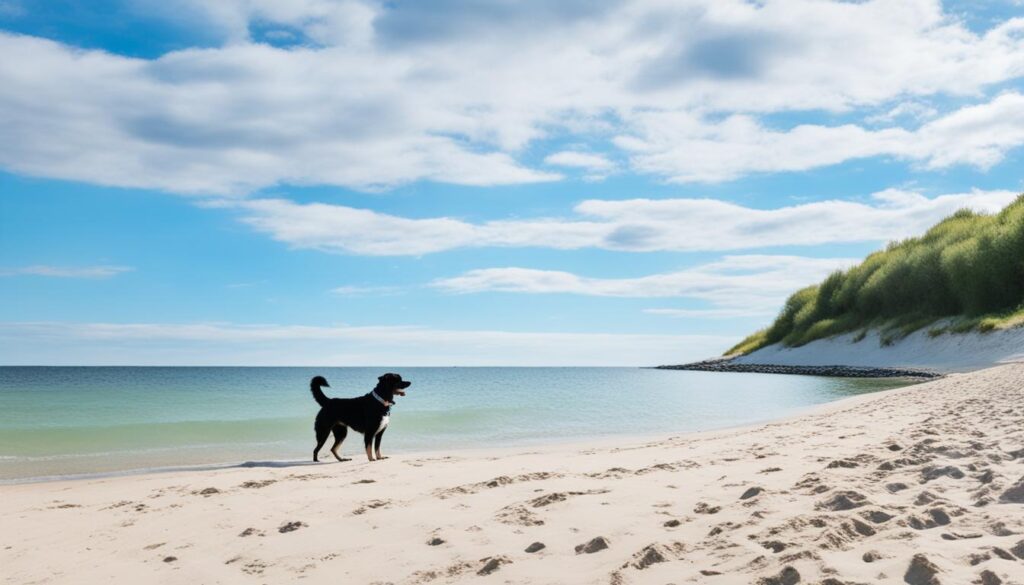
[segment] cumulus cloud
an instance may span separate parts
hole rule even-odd
[[[618,2],[525,2],[445,0],[441,3],[307,0],[285,3],[262,0],[180,1],[160,4],[163,13],[223,31],[223,46],[173,51],[154,59],[139,59],[0,32],[0,115],[0,166],[14,172],[120,186],[156,188],[180,193],[239,194],[278,184],[325,184],[372,190],[423,180],[466,185],[497,185],[559,180],[561,175],[521,163],[523,150],[546,137],[572,135],[574,142],[598,143],[612,136],[637,170],[675,181],[720,181],[752,172],[806,169],[866,156],[890,155],[935,168],[956,164],[991,165],[1022,142],[1018,93],[987,99],[986,90],[1024,75],[1024,18],[1009,19],[978,34],[944,11],[939,0],[878,0],[859,2],[704,0],[682,3],[642,0]],[[759,114],[784,111],[882,109],[896,102],[936,95],[968,98],[977,104],[916,128],[865,129],[861,125],[766,127]],[[288,47],[260,43],[256,30],[268,31],[297,40]],[[555,165],[571,161],[566,154],[551,153]],[[992,124],[1006,116],[1005,129]]]
[[[616,164],[603,155],[585,152],[568,150],[554,153],[545,157],[544,162],[549,165],[581,169],[586,171],[585,179],[590,180],[600,180],[605,178],[616,169]]]
[[[434,119],[432,106],[407,97],[402,78],[408,65],[332,50],[297,49],[286,51],[263,45],[239,45],[216,49],[178,51],[153,61],[127,58],[96,51],[80,51],[49,41],[0,33],[0,52],[15,57],[0,61],[0,123],[5,129],[5,140],[0,143],[0,165],[17,172],[118,186],[155,188],[182,193],[242,194],[276,183],[341,185],[374,190],[421,179],[464,185],[494,185],[555,180],[558,174],[527,169],[506,153],[481,147],[458,128],[471,119],[447,117],[450,125]]]
[[[789,245],[812,245],[842,242],[886,241],[919,234],[942,218],[964,207],[983,212],[995,212],[1014,200],[1017,194],[1007,191],[978,191],[929,197],[914,192],[894,189],[875,193],[865,202],[831,200],[772,209],[757,209],[712,199],[678,199],[586,200],[575,206],[575,216],[491,221],[474,223],[450,217],[408,218],[344,206],[319,203],[304,204],[282,199],[223,201],[215,204],[239,212],[241,221],[277,240],[298,248],[362,255],[420,255],[468,247],[542,247],[560,249],[594,248],[638,252],[661,251],[725,251]]]
[[[768,129],[751,116],[733,115],[721,122],[710,124],[690,114],[640,113],[633,118],[636,134],[617,137],[616,143],[631,154],[633,168],[662,176],[673,182],[718,182],[756,172],[801,171],[867,157],[888,156],[907,160],[932,169],[964,164],[986,169],[1001,161],[1009,150],[1024,144],[1024,95],[1008,91],[986,103],[963,108],[926,123],[916,129],[892,128],[872,130],[853,124],[839,126],[801,125],[785,130]]]
[[[711,310],[651,309],[652,313],[679,316],[697,316],[710,317],[763,315],[774,312],[785,298],[795,290],[821,280],[831,272],[855,264],[855,259],[833,258],[814,258],[774,255],[725,256],[718,261],[674,272],[631,278],[602,278],[586,277],[568,272],[519,268],[493,268],[472,270],[459,276],[435,280],[432,285],[444,291],[463,294],[493,291],[536,294],[571,294],[612,297],[661,298],[694,299],[711,303]]]
[[[130,267],[105,265],[97,266],[74,267],[43,265],[34,265],[6,270],[0,269],[0,276],[28,275],[64,278],[82,278],[87,279],[108,278],[134,269]]]
[[[696,360],[723,352],[736,340],[725,336],[589,333],[557,333],[438,329],[419,327],[387,327],[248,325],[225,323],[198,323],[176,324],[154,323],[88,323],[38,322],[34,323],[0,323],[0,352],[4,364],[91,365],[117,365],[128,363],[143,365],[360,365],[401,364],[405,366],[489,366],[612,365],[635,366]]]

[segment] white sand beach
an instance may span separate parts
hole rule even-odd
[[[982,333],[976,332],[930,336],[927,328],[919,330],[886,346],[882,345],[880,331],[871,329],[859,342],[855,332],[814,341],[800,347],[786,347],[781,344],[774,344],[735,359],[735,363],[808,366],[831,365],[924,369],[939,372],[964,372],[1003,363],[1024,361],[1024,328],[1018,327]]]
[[[1010,364],[830,404],[798,417],[752,427],[650,440],[551,447],[527,452],[464,451],[426,456],[398,455],[379,463],[363,462],[353,441],[344,447],[352,461],[290,468],[252,468],[158,474],[0,487],[0,581],[12,584],[73,583],[396,583],[706,583],[711,584],[1024,583],[1024,364]]]

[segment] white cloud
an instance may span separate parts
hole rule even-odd
[[[104,323],[45,323],[0,323],[0,353],[4,364],[63,365],[87,364],[96,365],[326,365],[481,366],[534,366],[557,365],[604,366],[616,365],[637,366],[690,361],[718,355],[736,341],[724,336],[633,334],[516,332],[483,330],[451,330],[414,327],[381,327],[246,325],[223,323],[173,324],[147,323],[120,324]]]
[[[939,110],[934,107],[918,101],[905,101],[897,104],[886,111],[881,113],[869,116],[864,121],[874,124],[888,124],[900,119],[905,118],[917,121],[930,119],[935,117],[939,114]]]
[[[435,280],[432,285],[447,292],[467,294],[492,291],[537,294],[570,294],[617,297],[697,299],[713,304],[712,310],[653,309],[648,312],[681,316],[746,316],[770,314],[776,311],[784,299],[795,290],[819,281],[835,270],[848,267],[856,263],[856,259],[757,255],[727,256],[718,261],[674,272],[630,278],[597,278],[581,276],[568,272],[519,268],[496,268],[472,270],[459,276]]]
[[[28,275],[65,278],[84,278],[89,279],[106,278],[134,270],[133,268],[124,266],[111,266],[107,265],[78,267],[68,267],[44,265],[34,265],[7,270],[0,270],[0,276]]]
[[[544,159],[545,164],[565,167],[582,169],[588,171],[586,178],[590,180],[600,180],[605,178],[616,169],[616,165],[605,156],[592,153],[568,150],[551,154]]]
[[[1001,161],[1008,150],[1024,143],[1024,95],[1011,92],[999,96],[990,103],[964,108],[928,123],[915,133],[914,139],[905,147],[908,151],[908,156],[922,160],[931,168],[940,168],[960,163],[971,164],[981,168],[987,168]]]
[[[1013,201],[1017,194],[1009,191],[975,191],[929,198],[911,191],[889,190],[873,194],[868,203],[832,200],[764,210],[711,199],[621,200],[586,200],[575,206],[575,217],[490,221],[477,224],[449,217],[413,219],[343,206],[318,203],[303,204],[281,199],[221,201],[217,205],[240,211],[242,221],[282,242],[297,248],[366,255],[420,255],[466,247],[542,247],[560,249],[596,248],[625,251],[724,251],[788,245],[813,245],[842,242],[887,241],[919,234],[942,218],[963,207],[993,213]]]
[[[703,0],[682,3],[647,0],[623,2],[490,2],[390,3],[359,1],[184,0],[146,4],[164,15],[222,31],[224,46],[174,51],[150,60],[75,48],[39,38],[0,33],[0,99],[0,167],[20,173],[130,187],[147,187],[183,193],[236,194],[282,183],[338,185],[373,190],[421,180],[470,185],[496,185],[558,180],[559,174],[531,168],[518,160],[524,149],[544,137],[568,134],[584,144],[618,136],[614,143],[631,154],[634,169],[679,181],[715,181],[759,171],[800,170],[865,156],[890,155],[933,167],[955,164],[991,165],[1020,142],[1019,95],[1010,94],[910,130],[899,127],[866,130],[859,125],[767,128],[756,115],[765,112],[869,109],[934,95],[983,100],[987,88],[1024,76],[1024,18],[1010,19],[979,35],[943,11],[939,0],[876,0],[863,2]],[[272,30],[299,36],[297,46],[282,48],[253,42],[253,29]],[[1002,118],[1008,123],[1000,129],[988,121]]]
[[[665,177],[672,182],[715,182],[733,179],[754,172],[801,171],[867,157],[888,156],[908,160],[933,169],[965,164],[985,169],[1001,161],[1008,151],[1024,144],[1024,95],[1009,91],[987,103],[963,108],[933,120],[914,130],[895,128],[870,130],[854,124],[838,126],[801,125],[785,130],[770,130],[748,115],[734,115],[719,123],[710,124],[692,115],[683,113],[646,112],[634,116],[635,135],[620,136],[615,142],[630,153],[633,168]]]
[[[19,57],[0,61],[0,122],[7,138],[0,143],[0,165],[16,172],[127,187],[147,187],[182,193],[240,194],[277,183],[342,185],[374,190],[421,179],[464,185],[494,185],[556,180],[557,174],[524,168],[508,154],[466,136],[458,126],[469,119],[434,120],[434,106],[404,96],[407,91],[401,79],[409,70],[404,62],[381,63],[371,55],[347,55],[342,49],[285,51],[262,45],[239,45],[216,49],[178,51],[150,62],[93,51],[77,51],[49,41],[0,33],[0,53]]]

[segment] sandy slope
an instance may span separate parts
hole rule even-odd
[[[240,469],[0,487],[0,579],[5,583],[284,583],[300,579],[308,583],[766,583],[1024,583],[1024,365],[1009,365],[834,404],[802,417],[749,428],[622,445],[559,447],[528,453],[462,452],[446,456],[400,456],[373,465],[359,461],[280,469]],[[537,552],[525,552],[536,541],[546,546]]]
[[[987,333],[946,334],[933,338],[928,336],[927,330],[920,330],[888,347],[882,347],[877,330],[858,342],[852,342],[856,334],[847,334],[816,341],[797,348],[789,348],[776,344],[735,359],[737,363],[810,366],[821,365],[832,365],[926,369],[942,372],[967,371],[1006,362],[1024,361],[1024,327]]]

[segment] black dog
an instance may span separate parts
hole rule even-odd
[[[318,462],[318,453],[325,443],[329,435],[333,432],[335,441],[331,451],[338,460],[342,461],[337,451],[346,437],[349,428],[363,434],[366,454],[370,462],[375,460],[374,449],[376,453],[376,460],[383,459],[380,448],[382,436],[389,423],[390,408],[394,403],[394,394],[405,396],[404,390],[410,386],[411,382],[403,381],[400,375],[391,372],[379,377],[377,386],[372,392],[361,397],[348,399],[329,398],[322,392],[321,387],[331,387],[323,376],[315,376],[310,383],[311,392],[321,408],[315,420],[315,430],[317,443],[313,453],[313,460]]]

